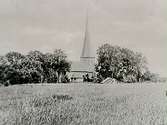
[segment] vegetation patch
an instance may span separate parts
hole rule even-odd
[[[140,125],[163,125],[167,124],[167,120],[166,117],[167,113],[166,106],[165,86],[159,86],[163,84],[152,84],[153,85],[147,84],[135,84],[131,85],[127,84],[115,84],[117,85],[111,84],[103,85],[96,84],[91,86],[86,84],[77,84],[55,85],[45,86],[33,85],[33,88],[26,86],[21,86],[1,87],[0,89],[4,93],[0,93],[0,97],[7,95],[9,96],[13,96],[13,99],[6,99],[0,100],[0,124],[5,125],[85,125],[89,124],[94,125],[101,125],[120,124],[127,125],[131,124]],[[16,98],[21,96],[19,95],[22,94],[23,98]]]

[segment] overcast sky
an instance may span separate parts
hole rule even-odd
[[[155,72],[159,73],[163,76],[167,76],[167,60],[165,50],[167,48],[166,44],[167,28],[167,16],[165,12],[167,12],[167,0],[0,0],[0,55],[4,54],[10,51],[16,51],[26,53],[31,50],[39,50],[43,52],[50,52],[57,48],[65,50],[71,60],[78,60],[80,56],[83,43],[85,24],[86,8],[89,8],[89,28],[91,40],[92,50],[94,54],[98,46],[104,43],[110,43],[114,45],[118,45],[132,49],[143,53],[147,57],[150,69]]]

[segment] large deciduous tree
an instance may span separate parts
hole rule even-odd
[[[45,67],[45,58],[44,54],[39,51],[35,50],[36,51],[30,51],[26,57],[27,57],[27,62],[28,60],[27,64],[28,70],[31,76],[32,81],[37,82],[37,83],[42,82],[43,84],[45,77],[45,71],[44,73]]]
[[[133,52],[133,51],[126,48],[122,48],[118,46],[113,46],[109,44],[105,44],[101,46],[100,46],[97,51],[98,58],[97,59],[97,63],[95,68],[98,73],[98,76],[100,76],[104,79],[108,77],[111,77],[116,79],[120,81],[127,82],[139,82],[147,69],[146,64],[146,58],[140,53]]]
[[[8,82],[10,84],[20,84],[24,82],[23,76],[25,75],[21,72],[22,66],[23,68],[22,64],[22,60],[26,57],[20,53],[16,52],[10,52],[8,53],[4,56],[4,58],[6,61],[5,68],[3,74],[4,74],[3,76],[4,82]]]
[[[69,72],[70,70],[71,65],[70,62],[67,61],[67,57],[65,53],[60,49],[56,49],[50,57],[51,64],[51,68],[57,73],[57,82],[60,82],[60,76],[62,76],[66,74],[66,72]]]

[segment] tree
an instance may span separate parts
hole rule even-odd
[[[47,53],[43,56],[45,56],[45,61],[44,70],[45,78],[46,82],[50,83],[54,83],[57,82],[57,74],[55,70],[56,66],[55,67],[56,57],[55,59],[52,53]]]
[[[24,83],[22,71],[21,73],[22,66],[23,68],[22,64],[22,60],[26,57],[20,53],[16,52],[10,52],[6,54],[4,58],[5,58],[6,62],[5,68],[3,73],[5,74],[3,76],[4,82],[8,82],[10,84],[20,84]]]
[[[103,77],[103,79],[110,77],[114,78],[120,81],[127,82],[135,82],[139,81],[146,69],[147,69],[146,64],[146,58],[140,53],[136,53],[126,48],[122,48],[118,46],[114,46],[107,44],[103,44],[105,45],[100,46],[97,51],[98,57],[97,62],[98,62],[95,68],[98,73],[98,75]]]
[[[4,83],[5,81],[4,76],[5,78],[5,72],[3,72],[7,69],[5,68],[8,68],[9,64],[8,66],[8,61],[7,60],[4,56],[0,56],[0,83]]]
[[[70,70],[71,65],[70,62],[68,62],[66,54],[60,49],[56,49],[53,53],[48,53],[44,54],[44,59],[42,67],[43,69],[44,75],[48,83],[49,82],[60,82],[61,78],[59,77],[63,76],[63,79],[65,74],[66,76],[66,72],[69,72]]]
[[[35,50],[36,51],[30,51],[27,56],[28,60],[27,58],[27,66],[29,67],[29,71],[31,75],[32,79],[32,81],[37,83],[42,82],[42,84],[45,80],[45,71],[44,73],[45,69],[45,58],[44,54],[39,51]]]
[[[60,76],[62,75],[66,75],[66,72],[69,72],[70,70],[71,65],[70,62],[67,61],[67,57],[65,53],[60,49],[56,49],[51,57],[51,66],[53,70],[57,73],[57,82],[60,82]]]

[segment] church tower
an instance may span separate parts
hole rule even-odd
[[[73,61],[71,67],[71,72],[69,74],[69,78],[74,79],[71,81],[75,82],[73,81],[77,82],[75,81],[80,81],[82,82],[83,81],[83,77],[86,73],[87,74],[91,77],[95,75],[95,67],[94,69],[95,63],[95,58],[94,56],[90,56],[92,55],[91,50],[90,38],[89,29],[89,25],[88,14],[87,12],[86,19],[85,30],[84,35],[83,46],[80,58],[80,61]]]
[[[86,18],[85,31],[84,38],[82,52],[81,54],[80,61],[83,62],[90,64],[94,64],[95,62],[95,57],[91,56],[92,52],[91,54],[90,40],[89,25],[88,14],[88,10],[87,13]]]

